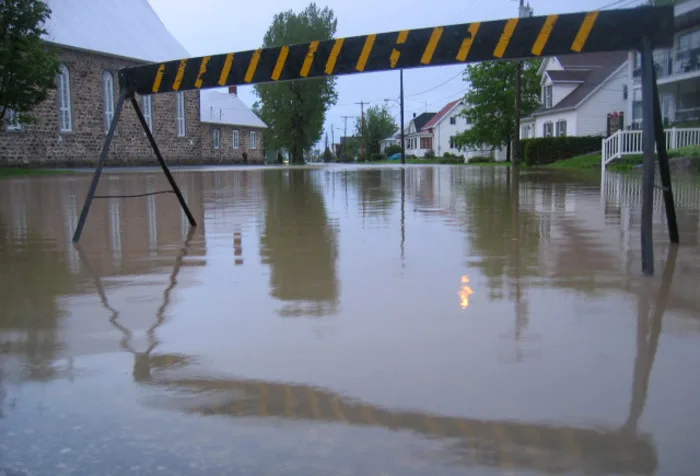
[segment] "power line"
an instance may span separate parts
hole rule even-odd
[[[442,83],[439,84],[427,90],[417,93],[405,96],[408,98],[418,96],[432,91],[446,84],[454,79],[460,75],[463,74],[463,71],[459,71],[458,73],[453,76]]]

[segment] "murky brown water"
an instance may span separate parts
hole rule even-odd
[[[192,170],[175,174],[200,225],[191,234],[173,195],[95,201],[79,248],[69,245],[90,176],[38,177],[0,181],[0,475],[193,474],[385,475],[594,474],[696,474],[700,461],[700,187],[690,182],[677,185],[682,247],[669,250],[661,206],[655,211],[656,277],[645,280],[640,273],[637,178],[609,175],[602,198],[597,176],[587,178],[527,172],[517,180],[504,168],[440,167]],[[99,193],[124,195],[168,188],[159,172],[122,172],[104,174]]]

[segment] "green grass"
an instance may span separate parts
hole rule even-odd
[[[589,169],[600,168],[602,157],[601,159],[601,154],[588,154],[586,155],[578,156],[568,159],[563,160],[542,166],[544,168],[567,169]]]
[[[562,169],[599,169],[601,165],[601,153],[596,154],[590,154],[578,156],[539,167],[545,168]],[[629,171],[634,169],[639,165],[643,163],[643,155],[631,155],[624,157],[618,161],[607,166],[607,169],[613,171]],[[690,157],[700,157],[700,146],[692,146],[684,148],[669,151],[669,158]]]
[[[0,167],[0,179],[5,178],[24,176],[47,175],[66,174],[73,173],[70,171],[63,170],[43,169],[20,168],[18,167]]]

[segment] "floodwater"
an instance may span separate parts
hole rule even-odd
[[[525,172],[515,178],[506,168],[434,167],[329,167],[293,168],[179,169],[175,174],[199,226],[191,231],[172,194],[95,200],[79,247],[69,244],[91,176],[77,175],[12,179],[0,182],[0,475],[248,474],[265,475],[476,475],[592,474],[695,475],[700,464],[700,188],[692,178],[676,183],[681,247],[669,247],[661,203],[654,212],[655,277],[642,278],[639,247],[639,178],[608,174],[602,194],[598,176]],[[98,194],[135,194],[168,188],[159,170],[104,173]]]

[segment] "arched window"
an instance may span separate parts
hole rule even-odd
[[[103,82],[104,111],[105,125],[105,132],[108,131],[114,116],[114,87],[112,74],[108,71],[104,71],[102,76]]]
[[[141,97],[142,101],[142,111],[145,119],[148,125],[150,131],[153,131],[152,107],[152,96],[148,95],[144,95]]]
[[[57,83],[57,89],[59,109],[59,127],[61,132],[68,132],[72,131],[71,97],[70,84],[70,74],[68,68],[62,63],[59,67],[59,73]]]

